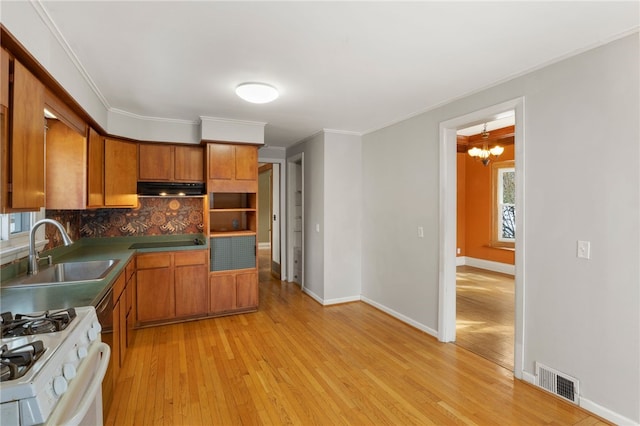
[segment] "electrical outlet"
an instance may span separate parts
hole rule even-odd
[[[424,238],[424,230],[422,226],[419,226],[417,229],[417,234],[419,238]]]
[[[588,241],[582,241],[578,240],[577,243],[577,257],[579,258],[590,259],[590,242]]]

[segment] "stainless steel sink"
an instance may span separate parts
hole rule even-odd
[[[112,269],[120,261],[115,259],[108,260],[59,263],[51,265],[47,267],[40,269],[39,274],[31,275],[2,284],[3,287],[39,286],[69,284],[83,282],[87,282],[98,281],[104,279]]]

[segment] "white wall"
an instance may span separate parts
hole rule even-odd
[[[362,194],[361,137],[357,135],[325,131],[324,150],[324,189],[325,193],[324,204],[325,241],[324,246],[324,294],[325,304],[336,303],[360,299],[361,286]]]
[[[287,156],[292,157],[304,151],[304,290],[321,303],[330,304],[346,302],[360,299],[361,283],[361,241],[362,229],[361,224],[362,200],[361,136],[337,131],[325,130],[287,150]]]
[[[524,95],[525,102],[525,254],[525,310],[524,369],[531,377],[536,360],[579,379],[584,406],[619,422],[640,422],[640,202],[639,57],[638,34],[622,39],[364,136],[363,143],[363,297],[425,327],[438,329],[438,123]],[[576,240],[591,240],[592,260],[576,259]],[[416,225],[425,227],[425,239],[416,238]]]

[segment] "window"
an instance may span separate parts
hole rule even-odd
[[[493,208],[493,232],[492,245],[500,247],[514,247],[516,234],[515,223],[515,175],[514,160],[492,163]]]
[[[28,255],[29,231],[32,225],[38,220],[44,217],[44,209],[39,212],[31,212],[4,214],[0,214],[0,253],[1,263],[4,264]],[[47,243],[44,239],[44,226],[36,234],[36,248],[40,249]]]

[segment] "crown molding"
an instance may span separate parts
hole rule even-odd
[[[241,120],[224,118],[216,117],[200,116],[200,123],[205,121],[210,122],[216,122],[228,124],[246,125],[259,126],[265,126],[268,124],[265,122],[251,121],[245,120]]]
[[[30,2],[35,10],[56,40],[65,52],[67,56],[86,82],[90,88],[98,98],[108,112],[111,108],[109,103],[90,76],[73,50],[62,34],[57,26],[40,0],[31,0]]]
[[[199,125],[201,120],[193,120],[177,119],[157,117],[146,116],[140,115],[123,110],[115,108],[109,108],[109,113],[112,113],[143,121],[148,121],[168,123],[188,125]]]

